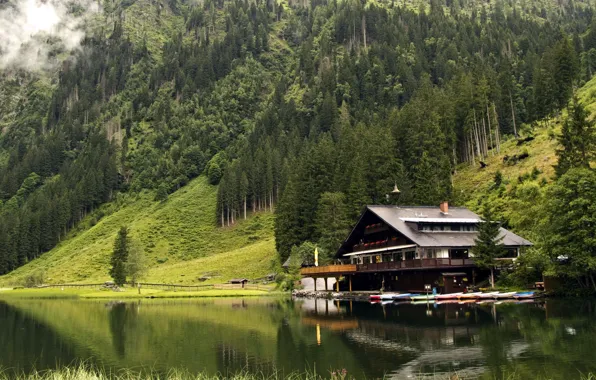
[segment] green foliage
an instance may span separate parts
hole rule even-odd
[[[44,284],[45,276],[45,275],[44,271],[37,271],[25,277],[23,284],[23,286],[27,288],[31,288],[39,286]]]
[[[134,239],[130,239],[129,246],[129,252],[127,260],[125,266],[126,270],[126,274],[130,279],[133,286],[139,282],[139,280],[145,277],[148,269],[146,256],[142,247],[138,241]]]
[[[167,185],[166,185],[162,183],[162,184],[159,185],[155,195],[155,199],[156,201],[165,202],[168,198],[168,192]]]
[[[114,247],[110,261],[111,265],[109,273],[116,285],[122,286],[126,283],[127,266],[130,250],[130,240],[128,236],[128,229],[126,226],[122,226],[119,231],[114,243]],[[132,265],[136,267],[136,263]]]
[[[594,123],[590,118],[588,112],[584,106],[579,103],[579,99],[575,96],[571,105],[568,110],[569,115],[564,122],[558,140],[563,149],[557,149],[558,162],[556,168],[556,175],[561,176],[567,172],[570,168],[590,168],[590,163],[596,159],[596,128]]]
[[[489,208],[486,208],[482,220],[478,225],[478,235],[474,241],[475,245],[471,248],[474,255],[474,262],[478,267],[492,270],[491,271],[491,285],[494,289],[494,269],[497,264],[497,259],[502,256],[505,251],[502,242],[503,238],[500,234],[500,224],[493,220],[493,215]]]
[[[350,223],[347,217],[347,211],[345,201],[345,195],[342,193],[334,193],[326,192],[320,196],[316,220],[320,247],[331,255],[337,250],[349,232]],[[326,257],[320,256],[319,263],[322,264],[329,262],[332,257]]]
[[[89,225],[86,217],[121,192],[139,193],[157,190],[157,200],[180,189],[202,173],[220,187],[211,218],[228,227],[262,210],[276,211],[276,245],[282,258],[287,258],[292,247],[317,236],[316,218],[322,193],[344,193],[350,224],[366,203],[385,203],[394,182],[403,191],[399,203],[432,204],[454,197],[450,177],[458,163],[475,161],[481,138],[517,133],[515,125],[530,124],[566,105],[574,82],[593,70],[592,11],[586,3],[550,3],[539,11],[534,6],[501,3],[489,8],[474,2],[425,4],[395,3],[319,2],[308,5],[234,1],[186,3],[138,0],[107,4],[81,44],[54,74],[9,73],[0,79],[0,272],[8,273],[50,251],[72,231]],[[17,194],[32,172],[40,177],[31,181]],[[475,130],[477,142],[470,141]]]
[[[543,239],[543,249],[552,264],[552,271],[557,275],[565,275],[578,280],[581,285],[596,290],[595,276],[596,268],[596,239],[594,233],[596,227],[596,172],[590,169],[580,168],[569,169],[549,190],[546,199]]]

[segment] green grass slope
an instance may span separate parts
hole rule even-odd
[[[488,166],[482,169],[477,161],[476,165],[461,164],[453,178],[455,200],[457,204],[464,205],[477,212],[482,212],[482,206],[487,203],[500,219],[507,222],[508,226],[519,233],[526,233],[528,238],[532,238],[532,228],[534,224],[532,210],[523,208],[542,200],[544,190],[554,179],[554,166],[557,162],[556,150],[558,146],[557,137],[560,133],[562,121],[566,118],[567,111],[563,110],[560,116],[537,123],[533,126],[523,125],[520,129],[521,139],[531,136],[535,138],[531,141],[519,143],[517,139],[511,138],[503,142],[499,153],[493,151],[484,161]],[[593,120],[596,115],[596,76],[578,90],[577,94],[580,101],[590,113]],[[507,156],[512,157],[526,152],[528,157],[513,164],[503,160]],[[495,186],[495,173],[501,172],[503,180],[502,186]]]
[[[149,269],[144,281],[152,282],[186,284],[197,283],[198,278],[208,274],[211,278],[207,283],[221,283],[235,277],[260,278],[271,272],[272,264],[276,257],[273,234],[273,215],[269,213],[256,214],[245,221],[238,222],[234,227],[218,228],[215,219],[216,187],[209,185],[203,176],[173,194],[164,202],[156,202],[152,193],[144,193],[135,198],[122,197],[91,215],[57,247],[24,266],[0,278],[0,285],[18,285],[29,275],[43,270],[47,283],[94,282],[109,280],[109,262],[115,236],[120,227],[124,225],[129,227],[131,235],[145,252]]]

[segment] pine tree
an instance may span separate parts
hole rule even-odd
[[[577,96],[574,96],[572,104],[568,110],[568,116],[564,122],[562,128],[558,141],[562,148],[557,150],[558,162],[555,168],[557,176],[561,176],[567,172],[570,168],[590,168],[590,162],[596,159],[596,129],[594,121],[590,120],[588,111],[580,104]]]
[[[119,231],[114,243],[114,247],[111,259],[111,268],[109,272],[110,275],[113,279],[116,285],[121,286],[125,284],[127,271],[126,268],[129,252],[129,246],[128,229],[126,226],[122,226]]]
[[[339,246],[348,233],[350,224],[347,215],[347,208],[345,202],[345,195],[340,192],[324,192],[319,199],[319,204],[316,217],[317,235],[320,236],[319,240],[319,244],[324,250],[330,254],[336,252]],[[323,258],[322,262],[328,261],[329,258]]]
[[[475,240],[475,244],[472,250],[474,257],[474,263],[481,268],[490,269],[490,278],[491,286],[493,289],[495,284],[494,275],[494,271],[497,264],[497,258],[501,257],[505,251],[502,242],[503,238],[500,234],[500,223],[493,221],[493,215],[489,208],[486,208],[482,220],[478,225],[478,235]]]

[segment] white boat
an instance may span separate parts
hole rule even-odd
[[[455,299],[459,297],[461,295],[465,293],[461,292],[458,292],[460,293],[442,294],[436,295],[435,298],[437,300],[442,300]]]
[[[502,293],[499,293],[494,296],[494,298],[498,299],[502,299],[513,298],[513,296],[517,293],[515,292],[506,292]]]
[[[458,296],[457,298],[462,299],[475,299],[481,297],[479,296],[483,294],[482,292],[476,292],[472,293],[464,293]]]
[[[497,298],[497,297],[500,292],[490,292],[486,293],[482,293],[478,298],[483,299],[490,299]]]

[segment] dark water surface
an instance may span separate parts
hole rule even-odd
[[[276,370],[285,372],[315,370],[324,375],[333,370],[345,368],[355,378],[418,378],[456,371],[462,375],[503,379],[503,373],[516,373],[520,378],[544,376],[554,379],[580,378],[580,373],[596,372],[596,302],[577,300],[544,300],[534,303],[414,305],[409,304],[373,305],[368,303],[275,299],[170,300],[166,301],[146,300],[122,303],[72,300],[10,300],[0,300],[0,368],[24,372],[52,368],[83,360],[111,369],[151,369],[164,373],[173,367],[193,372],[228,373],[243,370],[269,372]]]

